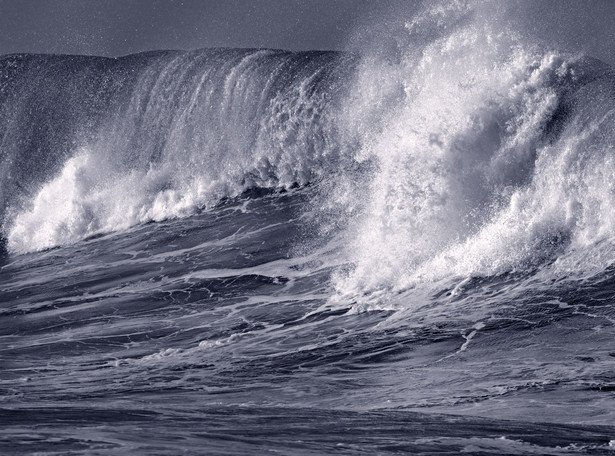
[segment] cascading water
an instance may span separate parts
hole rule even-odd
[[[343,90],[343,76],[349,72],[354,58],[333,53],[319,52],[294,54],[279,51],[214,49],[188,53],[170,52],[130,56],[114,60],[97,58],[8,56],[3,59],[3,71],[19,89],[5,88],[3,157],[5,222],[4,229],[10,251],[23,252],[69,243],[96,233],[124,229],[137,223],[193,214],[198,208],[211,207],[222,198],[234,196],[253,187],[289,187],[319,179],[328,167],[339,166],[342,150],[333,120],[336,101]],[[25,124],[34,125],[33,129],[24,131],[19,126]],[[38,128],[38,117],[44,117],[43,127]],[[46,74],[40,75],[39,67],[44,66]],[[93,67],[99,72],[92,77]]]

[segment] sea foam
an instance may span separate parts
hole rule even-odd
[[[353,128],[370,133],[357,157],[376,163],[365,211],[356,220],[356,233],[348,250],[354,269],[338,276],[336,283],[340,299],[383,301],[383,292],[396,294],[419,285],[453,277],[486,276],[528,270],[578,252],[613,236],[613,121],[612,71],[605,65],[585,57],[562,54],[540,46],[485,14],[485,2],[456,2],[430,7],[406,24],[391,53],[368,53],[357,70],[356,94],[348,102],[362,108]],[[602,269],[614,260],[612,246],[599,262]],[[389,100],[384,111],[377,100]],[[373,119],[367,131],[365,118]]]

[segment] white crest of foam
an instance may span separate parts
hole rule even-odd
[[[88,156],[84,154],[68,160],[61,174],[36,195],[29,211],[20,213],[13,222],[8,237],[8,246],[10,250],[17,252],[42,249],[71,239],[72,233],[76,230],[84,232],[95,230],[95,221],[87,216],[88,206],[81,200],[81,196],[88,184],[88,176],[82,171],[87,167]]]
[[[90,149],[80,149],[75,156],[67,161],[59,175],[44,185],[39,191],[28,208],[19,212],[13,219],[8,234],[8,246],[11,251],[19,253],[36,250],[40,250],[58,245],[69,244],[85,237],[99,233],[121,230],[142,222],[182,216],[192,212],[200,205],[204,205],[208,197],[216,192],[197,179],[186,181],[183,186],[174,185],[170,169],[163,167],[159,168],[151,167],[147,170],[135,170],[125,173],[120,173],[113,169],[108,162],[97,157]]]
[[[523,42],[523,38],[480,18],[447,29],[442,10],[436,10],[440,35],[423,43],[416,41],[403,57],[381,63],[374,56],[366,59],[358,78],[357,92],[394,101],[380,117],[372,140],[365,142],[359,157],[376,161],[378,168],[370,187],[368,208],[358,221],[357,235],[348,252],[355,271],[335,279],[339,294],[354,299],[382,299],[382,292],[398,292],[426,281],[431,282],[450,276],[492,275],[540,263],[560,253],[570,243],[593,243],[614,234],[612,217],[613,193],[604,190],[614,178],[610,149],[603,137],[613,119],[602,119],[596,127],[569,128],[558,138],[548,136],[547,128],[561,101],[566,85],[575,81],[574,60]],[[428,15],[406,26],[412,35]],[[360,112],[360,118],[379,117],[375,107],[371,113]],[[370,100],[361,100],[361,106],[369,111]],[[454,8],[453,22],[459,20],[459,8]],[[586,148],[600,149],[588,154]]]

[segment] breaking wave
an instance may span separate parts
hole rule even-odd
[[[337,288],[343,299],[381,302],[417,285],[444,280],[549,269],[557,277],[601,271],[615,260],[613,245],[615,230],[614,155],[615,75],[609,65],[581,55],[567,55],[530,41],[494,16],[496,8],[488,2],[454,2],[432,6],[404,24],[404,29],[387,46],[380,45],[375,52],[366,54],[356,72],[356,85],[348,103],[361,115],[352,119],[354,129],[366,132],[356,159],[373,162],[375,170],[364,191],[369,196],[350,241],[351,271],[338,275]]]
[[[70,243],[96,233],[120,230],[141,222],[188,215],[254,187],[283,188],[315,181],[340,160],[341,151],[332,117],[352,58],[329,52],[292,53],[268,50],[209,49],[192,52],[158,52],[111,59],[65,56],[7,56],[0,61],[2,145],[1,187],[4,210],[4,229],[10,252],[24,252]]]
[[[286,189],[313,183],[314,204],[307,208],[315,219],[347,244],[343,260],[348,266],[333,278],[340,299],[353,300],[398,293],[428,281],[550,268],[560,275],[602,270],[615,260],[615,164],[614,155],[615,75],[608,65],[586,56],[565,54],[536,43],[489,16],[484,2],[455,2],[433,6],[407,21],[390,42],[355,53],[212,49],[189,52],[156,52],[109,59],[91,57],[16,55],[0,59],[1,191],[3,230],[9,252],[22,253],[74,242],[97,233],[120,230],[139,223],[189,215],[254,188]]]

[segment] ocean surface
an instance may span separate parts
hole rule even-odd
[[[0,453],[4,455],[399,454],[615,454],[615,71],[606,63],[535,42],[461,2],[425,9],[386,41],[359,52],[293,52],[263,49],[214,49],[150,52],[116,58],[55,55],[0,56]]]

